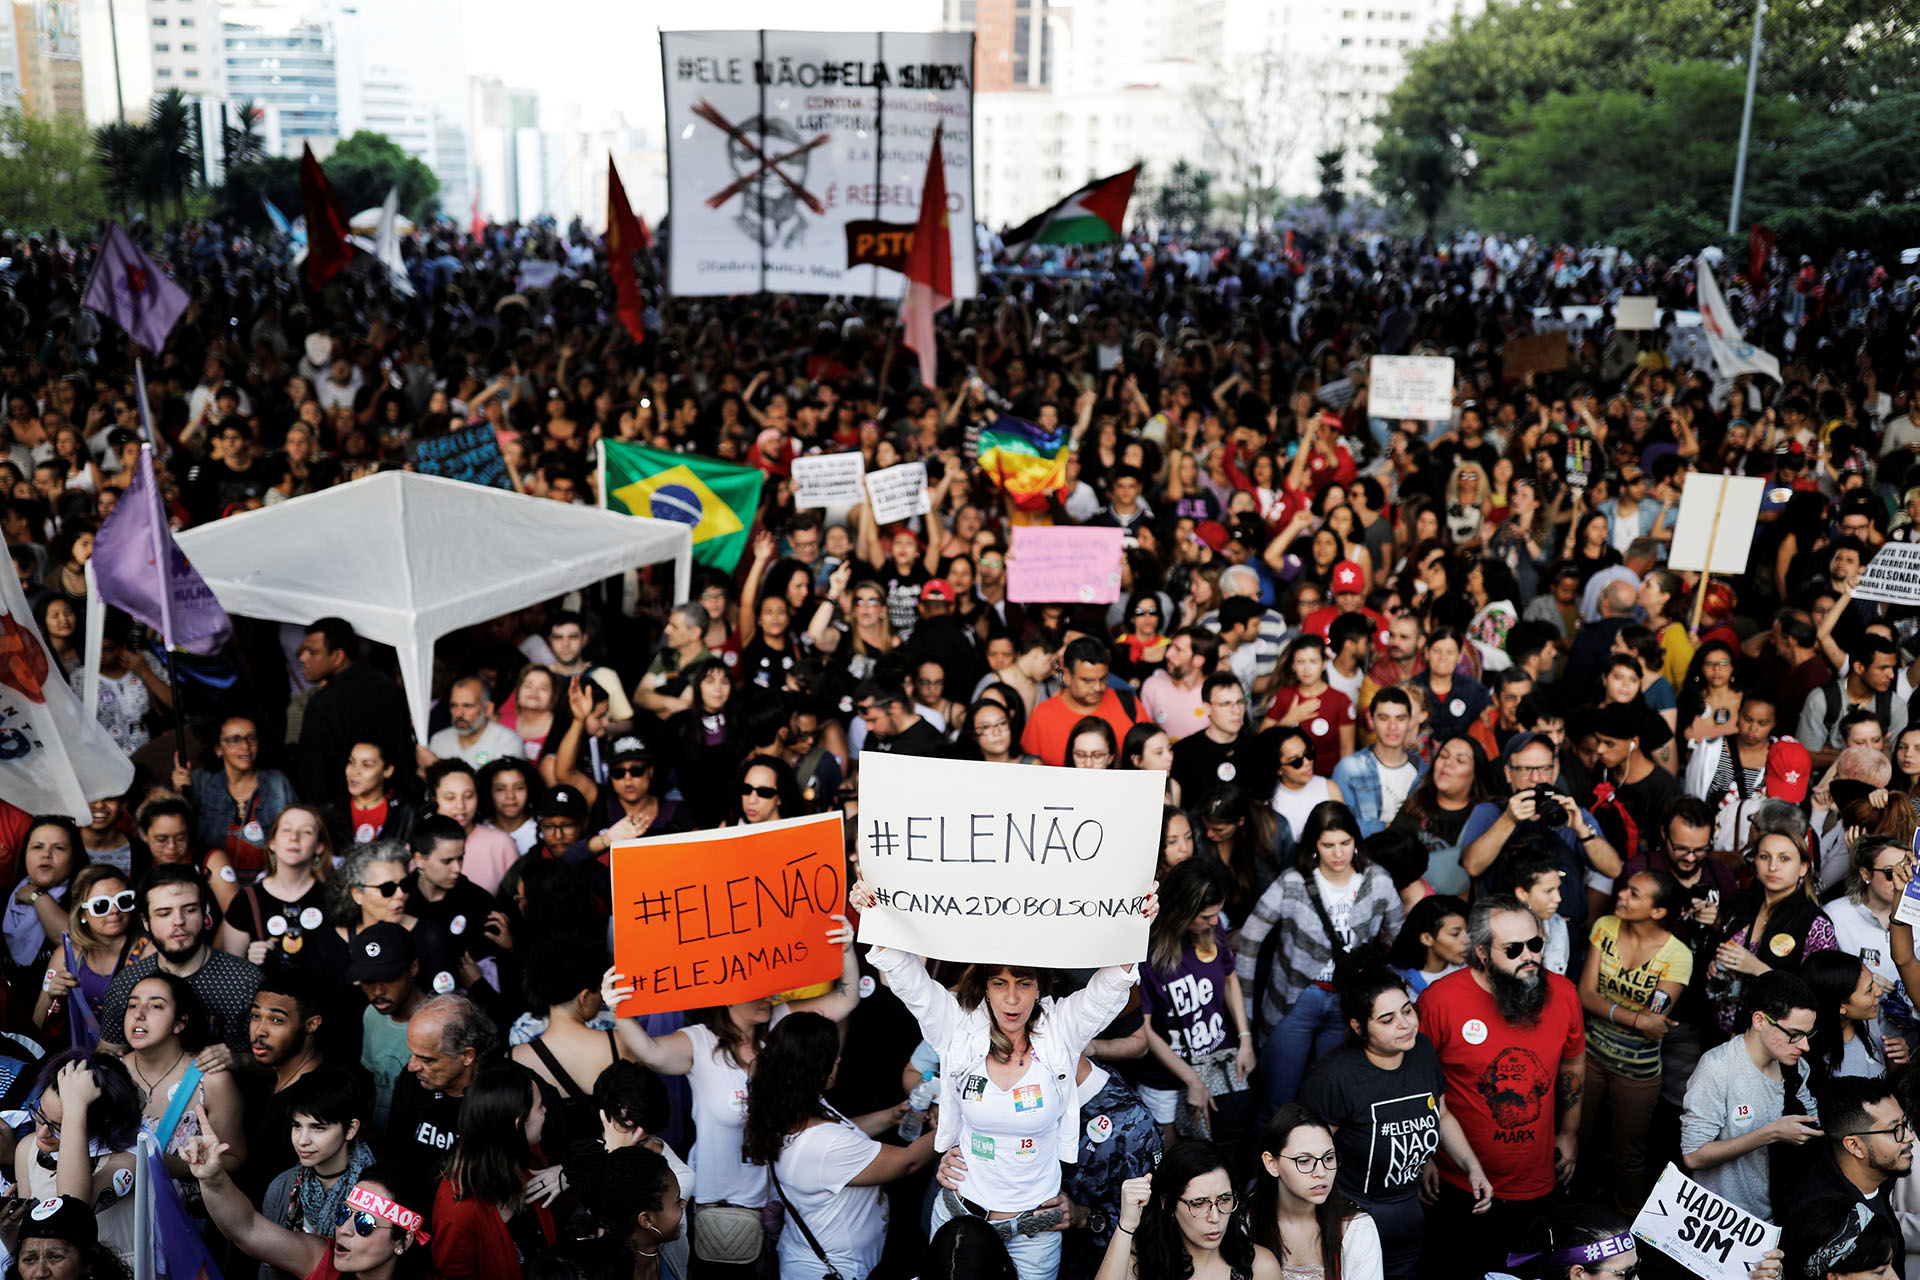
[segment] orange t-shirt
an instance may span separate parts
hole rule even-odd
[[[1022,750],[1037,756],[1046,764],[1056,766],[1067,764],[1069,734],[1084,714],[1068,703],[1063,693],[1048,699],[1037,706],[1028,721],[1021,740]],[[1140,718],[1136,715],[1129,715],[1115,689],[1109,686],[1098,709],[1093,713],[1112,725],[1117,741],[1123,741],[1127,732]]]

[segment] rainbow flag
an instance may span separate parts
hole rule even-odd
[[[978,442],[978,462],[985,474],[1014,498],[1016,505],[1028,510],[1043,509],[1047,495],[1064,487],[1070,428],[1062,425],[1049,432],[1034,423],[1003,415],[982,430]]]

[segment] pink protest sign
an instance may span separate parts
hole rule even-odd
[[[1045,603],[1090,604],[1115,602],[1120,591],[1123,531],[1116,527],[1021,527],[1014,528],[1008,559],[1008,599],[1017,603]]]

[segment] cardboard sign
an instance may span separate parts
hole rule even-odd
[[[1619,298],[1615,308],[1615,329],[1622,331],[1640,331],[1657,329],[1658,301],[1651,297],[1634,296]]]
[[[925,462],[916,461],[901,464],[865,475],[865,479],[875,521],[880,525],[886,525],[927,513],[930,509]]]
[[[415,470],[421,473],[455,479],[490,487],[508,489],[512,487],[504,458],[493,427],[485,422],[453,431],[443,436],[409,442],[407,449]]]
[[[1505,345],[1503,357],[1503,372],[1506,377],[1517,378],[1529,373],[1547,373],[1566,369],[1570,362],[1570,348],[1566,333],[1546,333],[1514,336]]]
[[[1371,416],[1384,419],[1413,419],[1427,421],[1442,421],[1451,419],[1454,382],[1454,361],[1448,357],[1400,356],[1375,355],[1371,358],[1368,409]]]
[[[1164,772],[1087,770],[930,759],[871,752],[861,758],[858,854],[861,874],[881,902],[861,916],[859,940],[958,962],[1006,962],[1055,968],[1137,963],[1146,955],[1148,924],[1142,912],[1158,857],[1159,818],[1165,782]]]
[[[862,482],[864,474],[864,456],[857,449],[844,452],[796,457],[791,468],[796,509],[856,506],[866,498]]]
[[[615,1011],[617,1016],[691,1009],[752,1000],[834,979],[842,971],[843,955],[825,937],[838,926],[831,916],[844,913],[847,887],[841,813],[836,813],[619,843],[611,851],[615,968],[635,985],[635,994]]]
[[[1883,545],[1867,564],[1853,594],[1855,599],[1900,604],[1920,604],[1920,543],[1890,542]]]
[[[1746,1280],[1753,1266],[1777,1244],[1781,1230],[1686,1177],[1670,1162],[1631,1227],[1633,1235],[1706,1280]]]
[[[1746,572],[1765,488],[1763,477],[1736,477],[1690,472],[1685,478],[1667,567],[1675,571],[1694,571],[1726,575]]]
[[[1124,531],[1118,528],[1078,526],[1016,526],[1012,531],[1012,540],[1007,559],[1008,600],[1018,603],[1059,603],[1110,604],[1119,598]]]

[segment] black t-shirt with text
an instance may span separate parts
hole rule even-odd
[[[1422,1168],[1439,1147],[1439,1107],[1447,1086],[1437,1054],[1428,1038],[1421,1034],[1395,1071],[1381,1070],[1357,1046],[1345,1045],[1317,1062],[1302,1086],[1300,1101],[1334,1127],[1339,1162],[1338,1185],[1349,1194],[1373,1200],[1397,1200],[1416,1195]]]

